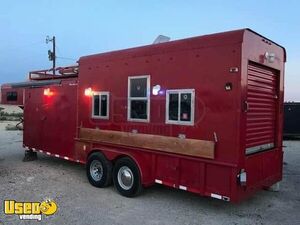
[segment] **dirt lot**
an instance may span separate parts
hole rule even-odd
[[[98,189],[90,185],[87,180],[84,166],[39,154],[37,161],[29,162],[22,162],[24,151],[22,147],[22,131],[5,131],[5,123],[0,123],[0,224],[36,224],[36,221],[20,221],[17,216],[7,216],[3,214],[3,199],[13,199],[19,201],[40,201],[48,197],[54,199],[59,207],[58,211],[54,216],[43,217],[42,224],[125,224],[131,225],[138,224],[161,224],[172,225],[181,224],[264,224],[293,225],[300,224],[300,196],[299,192],[300,178],[300,141],[285,141],[284,174],[280,192],[261,191],[247,201],[237,205],[213,199],[202,197],[182,191],[162,187],[158,185],[144,191],[140,197],[130,199],[120,196],[113,187]]]

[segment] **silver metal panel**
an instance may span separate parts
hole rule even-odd
[[[61,82],[61,80],[47,80],[43,81],[32,81],[22,82],[8,84],[13,88],[32,87],[38,87],[54,84],[60,84]]]
[[[246,149],[246,153],[247,155],[259,152],[270,149],[274,148],[274,143],[269,143],[267,144],[260,145],[258,146],[250,147]]]

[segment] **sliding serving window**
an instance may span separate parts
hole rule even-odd
[[[132,76],[128,77],[128,120],[131,121],[145,122],[149,122],[150,118],[150,78],[149,74],[144,76]]]
[[[92,113],[92,118],[101,119],[109,119],[109,92],[94,92],[93,94]]]
[[[167,90],[166,95],[166,123],[169,124],[190,125],[194,125],[194,114],[195,106],[194,108],[195,96],[195,90],[193,89],[179,89],[177,90]]]

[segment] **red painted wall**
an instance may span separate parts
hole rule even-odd
[[[69,80],[65,80],[59,85],[51,85],[50,87],[30,88],[25,90],[25,99],[26,103],[24,109],[24,123],[23,142],[25,146],[29,146],[39,150],[73,158],[74,154],[74,138],[76,137],[77,95],[77,79],[71,79]],[[51,96],[44,95],[44,89],[49,88],[52,94]]]

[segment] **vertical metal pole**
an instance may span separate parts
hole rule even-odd
[[[56,50],[55,41],[55,37],[54,35],[52,40],[53,44],[53,75],[55,75],[56,60],[56,52],[55,48]]]

